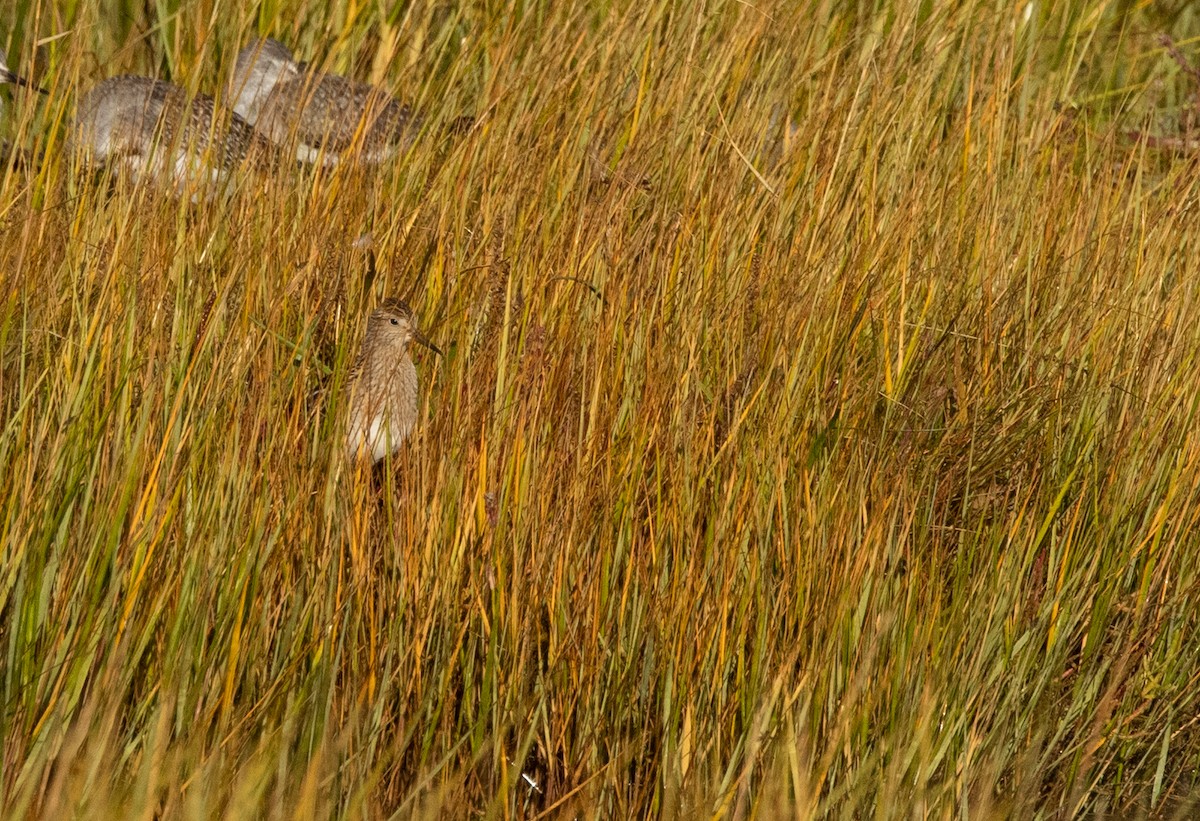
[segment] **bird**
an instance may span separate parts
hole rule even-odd
[[[409,351],[410,342],[416,341],[441,356],[442,351],[418,330],[413,312],[403,300],[385,299],[369,316],[363,344],[349,376],[349,409],[346,442],[346,449],[351,460],[363,460],[368,457],[375,464],[397,451],[412,431],[418,415],[418,382],[416,369]]]
[[[409,145],[422,123],[412,110],[382,90],[335,74],[320,72],[294,60],[292,52],[277,39],[253,39],[239,52],[229,88],[234,111],[276,146],[294,146],[297,161],[331,167],[353,154],[360,163],[374,165],[387,160]]]
[[[232,170],[253,154],[256,161],[268,160],[274,149],[238,115],[218,107],[212,97],[204,94],[190,96],[183,88],[156,78],[122,74],[105,80],[92,87],[80,100],[70,135],[75,148],[90,162],[102,166],[114,163],[126,167],[135,178],[170,178],[178,194],[192,185],[208,189],[228,178]]]

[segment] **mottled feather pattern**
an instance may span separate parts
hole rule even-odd
[[[336,75],[304,74],[278,84],[266,102],[258,126],[273,142],[282,143],[293,137],[310,149],[339,154],[352,148],[357,140],[361,140],[364,159],[378,159],[390,149],[410,142],[417,126],[409,109],[385,93],[371,86],[356,83]]]
[[[142,76],[122,75],[105,80],[89,91],[80,102],[72,136],[74,143],[99,164],[115,159],[136,160],[138,171],[152,168],[151,153],[165,149],[172,152],[176,164],[186,151],[220,171],[228,171],[252,155],[255,162],[270,161],[274,148],[238,115],[218,107],[211,96],[200,94],[190,98],[185,90],[168,82]]]

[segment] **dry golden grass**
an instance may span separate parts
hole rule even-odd
[[[1191,816],[1200,790],[1200,434],[1200,296],[1195,164],[1123,140],[1126,127],[1168,128],[1191,92],[1152,35],[1170,25],[1182,40],[1196,19],[1099,4],[975,4],[783,2],[412,3],[401,9],[266,1],[247,10],[214,0],[85,6],[17,0],[11,63],[28,65],[35,38],[71,31],[38,52],[48,100],[13,98],[6,133],[42,165],[5,170],[0,181],[0,665],[1,815],[7,818],[938,817]],[[253,30],[272,33],[328,68],[379,82],[429,113],[432,128],[408,156],[378,171],[244,173],[226,195],[201,205],[83,172],[63,144],[76,88],[123,71],[161,74],[195,91],[219,93],[236,49]],[[390,294],[407,298],[445,358],[418,351],[423,423],[389,468],[368,477],[345,464],[338,427],[348,372],[369,308]],[[471,134],[442,139],[436,129],[464,112],[482,115]],[[375,240],[375,273],[353,241],[368,230]]]

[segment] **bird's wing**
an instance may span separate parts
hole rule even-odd
[[[288,81],[285,93],[297,111],[295,137],[311,149],[336,154],[350,149],[363,131],[380,134],[386,139],[404,130],[413,117],[409,109],[381,90],[337,75],[324,74],[320,75],[307,74]],[[303,105],[295,104],[303,99]]]

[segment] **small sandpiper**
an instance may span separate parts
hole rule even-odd
[[[373,465],[397,450],[412,431],[418,417],[418,382],[416,369],[409,352],[410,342],[416,341],[440,355],[441,351],[417,329],[413,312],[402,300],[392,299],[383,302],[369,317],[363,345],[349,377],[349,412],[346,446],[350,459],[369,458]]]

